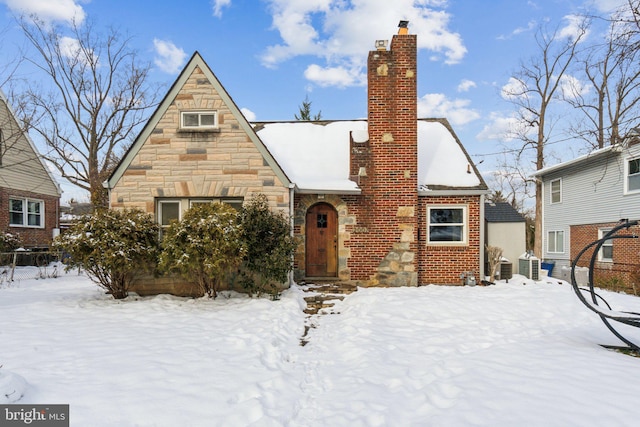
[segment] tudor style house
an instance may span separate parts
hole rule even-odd
[[[31,139],[19,124],[13,111],[4,93],[0,89],[0,231],[19,235],[25,248],[39,249],[48,247],[58,229],[59,201],[62,192],[58,184],[44,163]]]
[[[349,280],[364,286],[415,286],[421,284],[461,284],[461,274],[472,271],[481,274],[483,269],[483,214],[486,185],[446,119],[417,119],[417,57],[416,38],[404,27],[395,35],[388,49],[385,41],[378,41],[368,60],[368,119],[343,121],[249,123],[201,56],[195,53],[106,183],[111,208],[137,207],[154,214],[161,227],[167,226],[193,204],[205,201],[217,201],[239,206],[254,194],[265,193],[272,208],[284,211],[292,217],[294,233],[301,238],[295,259],[294,274],[296,280]]]
[[[581,250],[590,243],[602,237],[622,220],[640,220],[640,134],[632,134],[621,144],[606,147],[569,161],[541,169],[533,175],[543,183],[543,260],[555,262],[554,276],[567,279],[568,268]],[[640,286],[640,238],[608,240],[598,253],[595,274],[596,283],[600,281],[618,280],[629,285]],[[593,252],[589,251],[581,258],[579,266],[587,267]],[[638,235],[640,230],[634,226],[628,233]]]

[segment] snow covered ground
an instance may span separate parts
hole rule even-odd
[[[25,380],[24,394],[17,404],[70,404],[71,426],[579,426],[636,426],[640,415],[640,359],[601,348],[600,344],[620,344],[593,313],[582,306],[567,283],[554,281],[535,283],[518,279],[488,287],[425,287],[392,289],[361,289],[335,305],[335,314],[312,317],[307,346],[299,346],[306,320],[302,291],[296,287],[286,291],[279,302],[225,293],[215,301],[161,296],[114,301],[84,277],[71,274],[54,279],[28,280],[0,288],[0,389],[0,402]],[[603,292],[615,310],[640,311],[640,298]],[[640,330],[629,332],[639,338]]]

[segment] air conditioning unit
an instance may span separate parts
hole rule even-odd
[[[519,274],[520,274],[532,280],[539,281],[541,276],[540,269],[540,260],[531,253],[527,252],[519,257],[518,263],[519,269]]]
[[[513,275],[513,266],[511,262],[504,262],[504,261],[500,263],[500,270],[499,268],[500,279],[507,280],[511,279]]]

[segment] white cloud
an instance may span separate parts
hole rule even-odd
[[[213,15],[219,18],[223,17],[222,16],[222,9],[231,5],[231,0],[213,0]]]
[[[513,100],[519,98],[527,98],[527,87],[522,81],[517,79],[513,77],[510,77],[508,82],[501,88],[501,97],[506,100]]]
[[[466,92],[470,90],[471,88],[475,88],[477,85],[474,81],[466,79],[463,79],[458,86],[457,89],[458,92]]]
[[[588,94],[591,88],[589,85],[575,77],[570,75],[563,75],[560,80],[559,88],[563,97],[566,99],[575,99],[583,96]]]
[[[568,15],[563,17],[563,20],[566,21],[566,25],[562,28],[560,30],[558,34],[559,38],[568,38],[574,40],[582,36],[583,38],[587,35],[588,31],[585,31],[584,24],[584,17],[579,15]]]
[[[293,57],[301,55],[311,55],[322,59],[327,62],[310,70],[310,75],[317,77],[313,72],[323,69],[335,73],[344,67],[349,71],[345,74],[355,76],[362,72],[353,73],[351,64],[364,68],[368,51],[373,49],[375,40],[391,38],[395,31],[400,20],[409,20],[410,33],[418,35],[418,48],[430,50],[437,60],[450,64],[460,62],[467,51],[459,34],[452,31],[448,28],[451,15],[443,8],[447,6],[447,2],[442,0],[396,0],[392,2],[385,0],[355,0],[350,2],[330,0],[268,0],[272,18],[273,28],[279,32],[282,42],[268,47],[261,57],[263,65],[273,67]],[[333,76],[322,80],[329,84],[333,81],[340,85],[344,84],[345,79]],[[360,79],[354,78],[352,84],[360,84]]]
[[[518,35],[523,33],[530,32],[536,28],[537,24],[538,23],[534,20],[530,20],[525,27],[518,27],[512,31],[509,35],[505,36],[506,35],[501,35],[497,37],[498,39],[503,40],[509,39],[511,36]]]
[[[39,18],[46,22],[59,21],[71,23],[74,19],[76,23],[81,23],[85,18],[85,13],[83,8],[74,0],[2,0],[11,11],[21,14],[29,15],[34,14]]]
[[[173,74],[179,72],[187,56],[183,49],[179,48],[169,41],[165,41],[154,38],[153,42],[156,53],[156,57],[154,59],[154,63],[162,70],[168,73]]]
[[[247,121],[251,122],[256,121],[256,115],[254,112],[247,108],[241,108],[240,110],[247,120]]]
[[[464,99],[448,100],[444,94],[427,94],[418,99],[418,117],[442,117],[446,118],[454,125],[463,125],[481,117],[477,110],[469,108],[470,100]]]
[[[59,45],[60,51],[62,55],[68,58],[74,58],[86,65],[90,63],[97,64],[98,58],[94,57],[93,51],[83,51],[79,42],[77,39],[71,38],[66,36],[60,37]]]
[[[347,68],[342,66],[334,67],[322,67],[316,64],[312,64],[305,70],[304,75],[308,80],[323,87],[334,86],[342,88],[350,86],[360,86],[366,84],[366,74],[362,73],[360,68]]]
[[[495,140],[504,142],[508,142],[514,140],[520,135],[532,135],[536,132],[536,128],[530,126],[518,118],[515,112],[513,112],[508,115],[503,115],[495,112],[490,114],[488,122],[478,134],[476,139],[483,140]]]

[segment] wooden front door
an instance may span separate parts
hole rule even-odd
[[[331,205],[324,203],[313,205],[307,212],[306,219],[306,277],[337,277],[337,240],[338,236],[337,229],[337,213]]]

